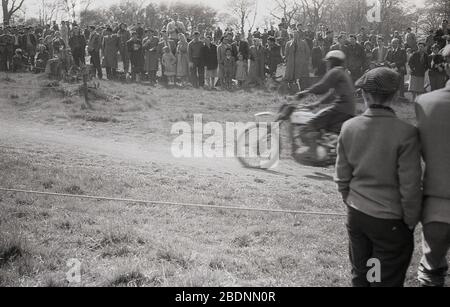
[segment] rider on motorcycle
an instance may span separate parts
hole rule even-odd
[[[355,98],[355,88],[351,77],[344,66],[346,58],[345,54],[339,50],[329,51],[325,58],[327,66],[327,72],[320,82],[308,89],[298,93],[295,97],[299,100],[310,94],[320,95],[328,93],[330,94],[318,102],[310,105],[311,109],[319,106],[323,103],[332,103],[332,105],[317,114],[314,118],[309,121],[302,134],[305,144],[310,147],[310,151],[314,152],[317,145],[317,140],[321,135],[322,130],[339,133],[343,123],[355,116],[356,109]]]

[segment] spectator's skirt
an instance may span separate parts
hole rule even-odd
[[[409,87],[409,91],[412,92],[419,93],[423,93],[424,91],[424,84],[425,78],[423,77],[411,75],[410,78]]]

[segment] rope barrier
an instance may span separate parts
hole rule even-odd
[[[51,89],[62,89],[62,87],[50,86],[35,87],[19,86],[9,86],[5,88],[3,88],[4,90],[9,89],[34,89],[38,90]]]
[[[144,200],[98,196],[81,195],[73,194],[67,194],[48,192],[35,191],[31,190],[12,189],[2,188],[0,186],[0,191],[37,195],[40,196],[49,196],[56,197],[73,198],[108,201],[119,202],[125,202],[141,204],[181,207],[194,208],[212,209],[236,211],[260,212],[269,213],[274,213],[306,215],[324,216],[345,217],[347,214],[332,212],[306,211],[274,209],[268,209],[244,207],[228,206],[230,207],[190,203],[170,202],[162,201]]]

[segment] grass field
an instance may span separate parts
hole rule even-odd
[[[275,94],[267,91],[213,92],[190,89],[170,89],[102,82],[100,90],[108,95],[93,102],[94,110],[84,110],[75,86],[65,85],[57,89],[41,88],[50,82],[36,75],[0,75],[0,171],[0,186],[52,192],[206,204],[210,205],[334,212],[346,213],[332,180],[333,169],[318,169],[300,166],[285,155],[277,170],[269,172],[242,169],[236,161],[228,159],[176,159],[170,156],[170,144],[174,137],[170,132],[171,125],[178,121],[192,121],[194,113],[202,113],[205,121],[232,122],[253,120],[252,114],[265,110],[275,111],[281,103]],[[243,212],[224,209],[193,209],[101,201],[42,197],[0,192],[0,286],[325,286],[348,286],[350,277],[347,250],[347,238],[344,218]],[[81,263],[81,284],[69,284],[66,279],[68,259],[78,259]],[[402,118],[414,122],[413,106],[401,104],[395,107]],[[416,286],[415,273],[420,253],[419,244],[408,277],[408,286]]]

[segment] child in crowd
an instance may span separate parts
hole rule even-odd
[[[38,53],[36,54],[35,67],[35,73],[41,73],[45,71],[47,64],[50,58],[50,54],[47,50],[46,46],[41,44],[41,45],[38,46]]]
[[[232,51],[229,47],[226,51],[226,55],[224,61],[224,89],[228,90],[232,90],[233,78],[235,77],[236,69],[236,63],[235,59],[232,55]]]
[[[244,58],[243,54],[239,52],[238,56],[238,60],[236,64],[236,79],[238,82],[239,87],[243,87],[247,79],[248,75],[248,63]]]
[[[15,54],[13,57],[12,61],[13,67],[13,72],[26,72],[29,66],[28,60],[23,54],[22,49],[16,49]]]
[[[167,46],[163,48],[162,64],[164,67],[164,75],[169,78],[168,79],[170,85],[171,82],[173,85],[177,84],[175,82],[175,78],[177,70],[177,65],[176,67],[177,60],[175,56],[171,51],[170,47]]]
[[[348,217],[347,226],[350,243],[350,257],[352,268],[352,284],[356,287],[403,287],[414,249],[414,230],[420,219],[422,208],[422,192],[421,183],[422,173],[419,135],[415,127],[399,119],[390,105],[396,100],[401,78],[394,70],[383,67],[368,71],[355,85],[362,90],[362,94],[368,109],[363,115],[350,120],[344,124],[338,143],[338,154],[336,168],[336,180],[344,202],[348,208]],[[376,263],[379,274],[368,274]]]

